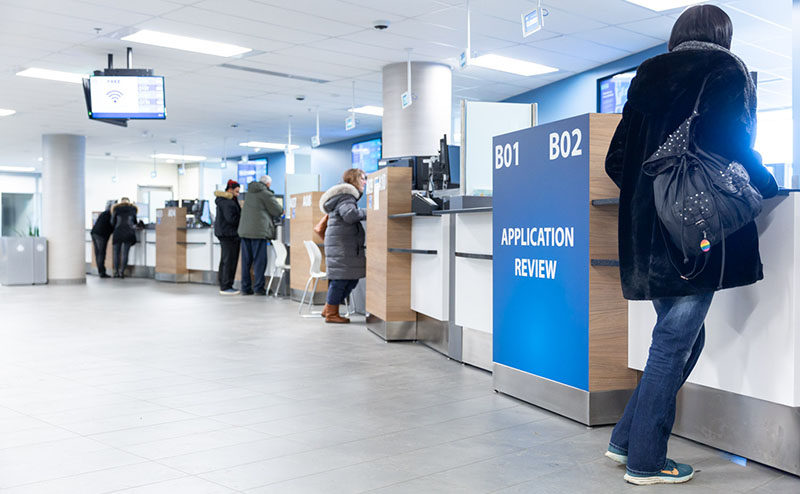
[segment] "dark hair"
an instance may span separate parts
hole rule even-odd
[[[672,51],[677,46],[684,42],[691,41],[698,41],[714,43],[730,50],[733,32],[733,26],[730,18],[722,9],[713,5],[696,5],[685,10],[674,24],[668,44],[668,50]]]
[[[235,189],[240,187],[240,184],[234,180],[233,181],[232,179],[227,182],[226,187],[226,191]]]

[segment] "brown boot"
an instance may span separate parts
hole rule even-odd
[[[331,305],[326,302],[322,311],[321,314],[322,317],[327,317],[331,312],[334,306]]]
[[[350,319],[340,316],[339,311],[339,305],[332,305],[326,304],[326,308],[322,310],[325,317],[325,323],[339,323],[343,324],[346,323],[350,323]]]

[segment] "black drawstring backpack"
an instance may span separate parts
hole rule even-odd
[[[696,100],[693,111],[654,153],[643,164],[643,173],[654,177],[653,187],[656,210],[660,219],[662,235],[666,232],[674,245],[679,248],[683,256],[683,269],[676,264],[670,255],[670,261],[683,280],[691,280],[700,274],[705,268],[713,249],[721,248],[722,262],[718,287],[722,288],[725,260],[725,238],[755,219],[762,210],[762,196],[750,183],[750,177],[742,164],[700,148],[695,141],[695,123],[700,115],[698,107],[710,74],[704,80]],[[690,263],[690,258],[695,258],[689,272],[684,272]]]

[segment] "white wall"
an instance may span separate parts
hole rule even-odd
[[[0,172],[0,193],[4,192],[13,193],[36,193],[36,183],[37,177],[30,175],[9,174]]]
[[[114,159],[87,158],[85,167],[86,193],[86,227],[91,228],[91,211],[102,211],[107,200],[120,198],[126,196],[135,202],[139,185],[162,186],[171,186],[176,194],[178,190],[178,181],[177,166],[173,164],[160,163],[156,165],[157,177],[152,179],[153,162],[135,162],[118,160],[116,167],[116,173],[119,180],[115,183],[111,181],[115,173],[115,164]]]

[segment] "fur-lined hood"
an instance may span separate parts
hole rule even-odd
[[[232,193],[231,192],[216,190],[214,193],[215,197],[220,198],[229,199],[233,199],[234,197]]]
[[[136,211],[138,214],[138,208],[134,203],[130,202],[126,203],[118,203],[114,204],[111,208],[111,213],[114,214],[117,208],[119,208],[127,206],[133,207]]]
[[[339,195],[348,194],[353,196],[358,200],[361,196],[361,194],[356,187],[348,183],[343,183],[334,186],[324,193],[319,202],[319,207],[323,214],[329,213],[329,211],[325,209],[325,204],[331,199]]]

